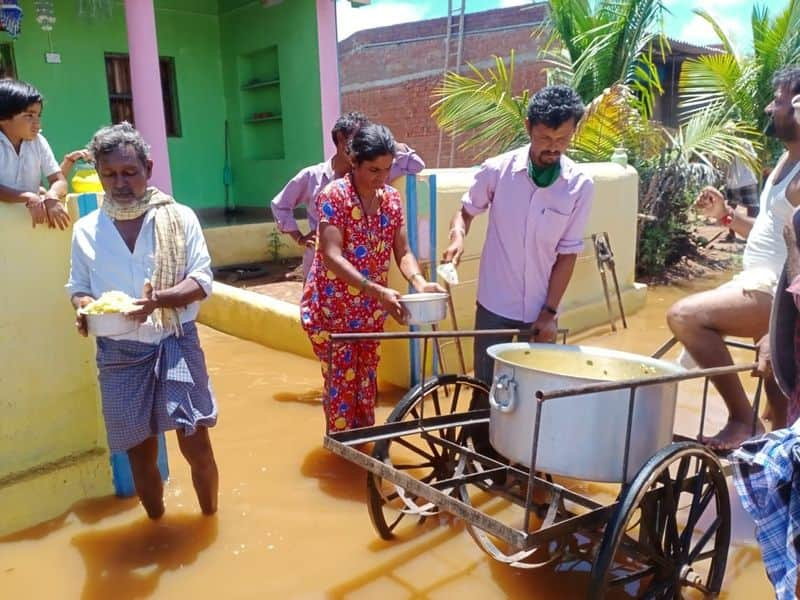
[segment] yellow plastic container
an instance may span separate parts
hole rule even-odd
[[[102,192],[103,190],[98,174],[93,168],[86,166],[77,169],[70,182],[72,189],[75,193],[79,193]]]

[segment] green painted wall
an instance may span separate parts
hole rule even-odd
[[[233,186],[233,199],[237,206],[257,206],[266,208],[273,195],[301,168],[322,160],[322,127],[320,109],[319,65],[315,0],[289,0],[270,8],[263,8],[259,2],[240,0],[220,0],[219,7],[224,80],[230,125]],[[254,80],[271,81],[273,77],[279,78],[280,83],[242,90],[242,86]],[[257,113],[272,113],[257,123],[245,123]]]
[[[319,72],[315,0],[290,0],[269,9],[252,0],[155,0],[160,55],[174,57],[182,137],[168,138],[174,194],[178,200],[197,208],[223,207],[224,124],[229,119],[233,181],[231,196],[237,205],[266,207],[272,196],[303,166],[322,160]],[[49,48],[47,36],[37,25],[32,0],[21,0],[25,13],[22,35],[13,43],[19,77],[37,86],[46,95],[43,130],[59,160],[69,150],[85,145],[93,132],[110,121],[104,61],[105,52],[128,52],[122,2],[114,4],[113,17],[91,21],[77,16],[77,3],[56,2],[56,25],[52,34],[53,50],[61,55],[61,64],[46,64],[43,55]],[[242,82],[252,80],[257,69],[265,66],[280,74],[280,84],[243,93]],[[281,115],[253,125],[243,122],[259,111]],[[0,33],[0,41],[10,40],[6,33]]]
[[[174,57],[182,135],[168,140],[174,194],[179,200],[196,208],[222,206],[224,190],[222,183],[224,119],[225,108],[220,53],[219,24],[214,1],[167,0],[156,4],[156,13],[160,55]],[[37,86],[45,96],[43,132],[50,142],[58,159],[71,150],[84,145],[96,129],[108,123],[110,118],[104,60],[104,52],[128,52],[123,6],[115,4],[112,18],[90,21],[77,17],[77,3],[56,3],[56,24],[52,34],[53,50],[61,54],[61,64],[45,64],[44,54],[48,49],[48,38],[35,21],[32,0],[23,0],[21,4],[25,13],[22,33],[13,44],[19,77]],[[6,33],[0,33],[0,40],[9,39]]]

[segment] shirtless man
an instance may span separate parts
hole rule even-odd
[[[670,329],[700,367],[708,368],[733,364],[724,340],[725,336],[744,337],[759,340],[767,333],[771,304],[786,255],[783,233],[795,207],[800,205],[800,125],[797,120],[800,115],[800,107],[794,108],[793,98],[800,93],[800,66],[780,70],[773,79],[774,98],[765,110],[770,117],[767,134],[781,141],[786,149],[766,182],[760,198],[760,211],[755,220],[732,209],[718,190],[708,187],[702,190],[695,203],[698,210],[747,239],[743,260],[743,270],[729,282],[715,289],[689,296],[675,303],[668,311],[667,318]],[[704,440],[711,448],[734,449],[750,436],[754,413],[737,374],[714,377],[712,382],[724,400],[729,412],[728,422],[717,434]],[[765,388],[769,405],[768,415],[773,429],[786,427],[786,400],[773,380],[765,378]]]

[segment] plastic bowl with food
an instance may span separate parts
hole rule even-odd
[[[140,324],[134,319],[127,316],[123,313],[88,313],[82,309],[78,311],[86,318],[88,334],[99,337],[123,335],[136,329]]]
[[[97,299],[77,311],[86,319],[88,333],[97,337],[123,335],[134,330],[140,325],[135,319],[128,317],[125,313],[137,308],[133,298],[122,292],[116,291],[109,291],[104,293]]]
[[[436,323],[444,319],[447,313],[448,300],[448,294],[441,292],[422,292],[402,295],[399,300],[407,315],[407,323],[414,325],[431,324]]]

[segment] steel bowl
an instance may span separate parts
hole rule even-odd
[[[437,323],[445,318],[447,313],[448,300],[448,294],[441,292],[423,292],[403,295],[400,298],[400,303],[406,312],[408,324],[417,325]]]
[[[87,313],[81,310],[80,313],[86,318],[88,334],[98,337],[114,336],[121,335],[134,331],[140,324],[135,320],[122,313],[107,313],[95,314]]]

